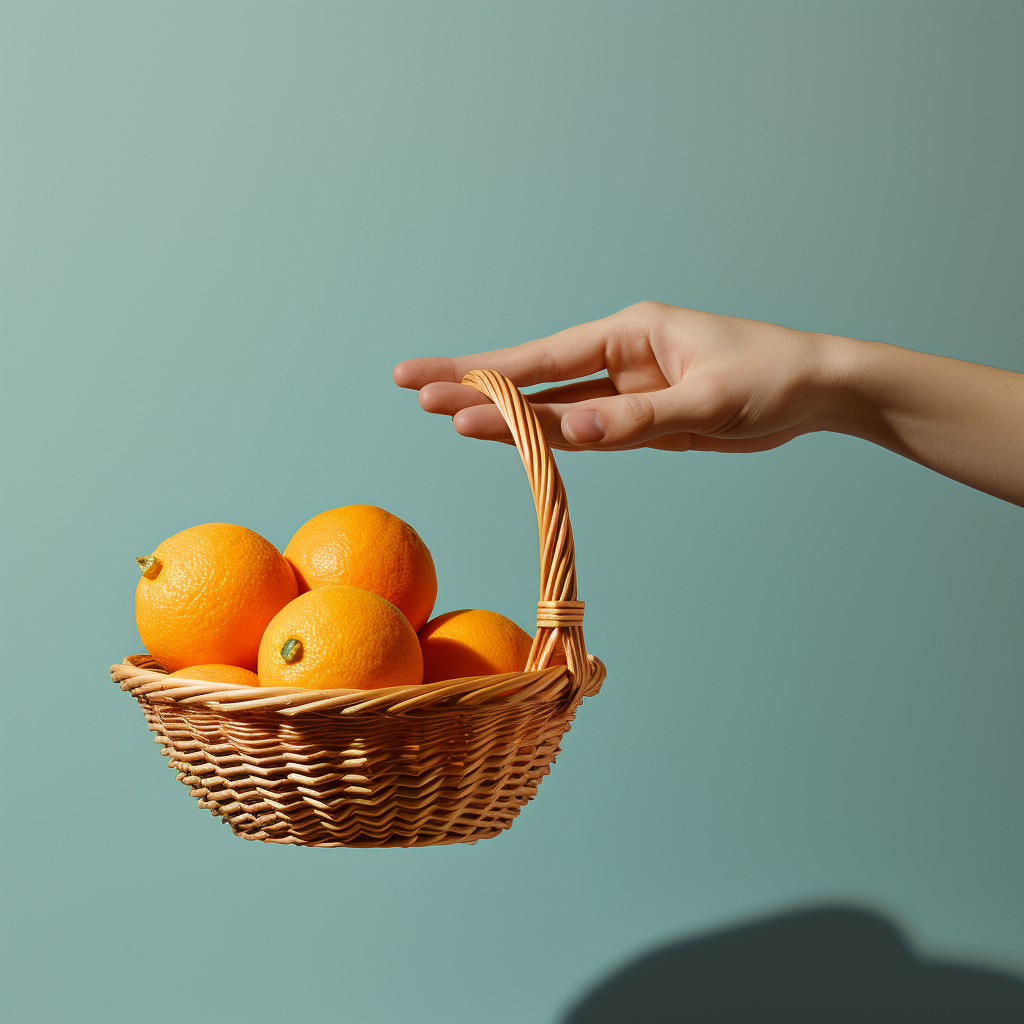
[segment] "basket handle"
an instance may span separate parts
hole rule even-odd
[[[465,374],[462,384],[472,387],[494,401],[509,428],[524,465],[533,495],[538,519],[540,558],[540,578],[536,633],[525,672],[546,669],[559,637],[563,640],[567,666],[572,677],[585,688],[590,672],[582,628],[584,602],[578,600],[574,544],[566,493],[550,447],[531,404],[508,378],[492,370],[478,369]]]

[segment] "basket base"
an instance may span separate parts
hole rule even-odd
[[[378,831],[354,830],[351,822],[346,826],[339,822],[336,807],[321,815],[296,814],[294,807],[276,810],[266,801],[253,800],[254,792],[246,793],[245,804],[238,800],[239,792],[225,788],[211,792],[213,780],[207,775],[203,780],[179,770],[176,778],[190,788],[190,795],[197,798],[198,805],[229,826],[234,834],[245,840],[284,845],[337,848],[405,848],[463,844],[473,845],[478,841],[495,837],[510,828],[522,809],[536,794],[538,787],[560,750],[557,746],[547,763],[531,771],[529,781],[516,787],[515,796],[508,795],[508,779],[496,804],[475,813],[470,809],[464,810],[459,823],[451,823],[445,832],[425,827],[415,832],[403,831],[401,822],[391,820],[390,829],[382,828]],[[468,819],[483,818],[486,824],[473,825]],[[170,754],[170,767],[181,768]],[[163,741],[158,732],[157,742]]]
[[[125,677],[143,676],[135,693],[156,742],[180,781],[202,807],[223,820],[239,838],[283,845],[363,848],[436,846],[479,842],[507,831],[548,774],[584,694],[580,689],[568,690],[552,701],[416,708],[400,715],[374,707],[351,714],[335,709],[298,714],[223,706],[189,690],[168,696],[159,685],[150,692],[146,687],[164,680],[150,671],[135,669]],[[595,692],[604,676],[603,666],[592,658],[595,671],[588,693]]]
[[[486,728],[465,722],[441,747],[423,742],[423,724],[407,719],[388,723],[389,738],[382,746],[351,736],[338,736],[336,730],[354,731],[347,721],[288,723],[287,752],[280,751],[282,737],[276,737],[270,748],[239,742],[236,722],[210,720],[221,716],[150,704],[143,708],[154,737],[178,777],[202,807],[223,820],[240,838],[284,845],[368,848],[433,846],[475,842],[502,834],[534,796],[559,752],[561,739],[576,709],[565,705],[539,723],[488,722]],[[477,732],[487,738],[480,749],[474,749]],[[401,729],[400,743],[392,733]]]
[[[424,835],[413,837],[395,837],[388,839],[381,839],[371,836],[365,836],[343,841],[307,841],[293,837],[276,837],[240,832],[234,832],[239,836],[250,841],[272,844],[325,848],[409,848],[461,844],[474,845],[481,840],[495,837],[506,831],[509,826],[478,831],[464,836],[445,834],[437,836]]]

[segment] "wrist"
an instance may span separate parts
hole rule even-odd
[[[816,429],[853,435],[872,442],[975,488],[1024,506],[1024,434],[1019,427],[1024,420],[1024,375],[881,343],[834,336],[817,336],[815,365]]]
[[[817,335],[820,354],[817,379],[819,399],[816,429],[847,434],[882,443],[881,435],[886,434],[884,413],[885,399],[878,386],[887,378],[879,369],[894,346],[833,335]]]

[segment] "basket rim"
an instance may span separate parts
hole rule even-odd
[[[568,698],[572,702],[598,693],[607,674],[603,662],[589,654],[587,679],[572,675],[564,664],[542,670],[460,678],[429,683],[371,689],[309,689],[293,687],[251,687],[240,684],[218,683],[171,676],[148,655],[129,655],[121,663],[110,666],[112,680],[137,699],[155,703],[194,706],[222,712],[278,713],[289,717],[306,713],[333,712],[347,716],[363,712],[398,714],[424,709],[466,712],[478,708],[496,709],[504,706],[549,705]]]

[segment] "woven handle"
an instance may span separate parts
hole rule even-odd
[[[461,381],[490,398],[498,408],[509,428],[524,465],[533,495],[538,519],[540,558],[540,582],[536,632],[526,671],[545,669],[561,637],[569,671],[585,687],[588,681],[589,668],[582,628],[584,602],[578,601],[574,544],[566,493],[551,450],[532,406],[509,379],[493,370],[471,370]]]

